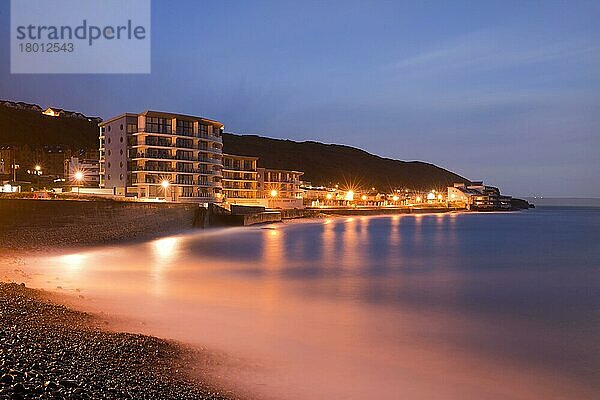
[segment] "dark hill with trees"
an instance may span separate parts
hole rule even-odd
[[[56,146],[60,145],[76,149],[95,149],[99,146],[98,136],[99,130],[97,121],[77,118],[47,116],[38,111],[8,107],[0,104],[0,145],[28,146],[33,149],[45,146]]]
[[[376,156],[359,149],[343,145],[327,144],[312,141],[300,142],[262,137],[254,135],[237,135],[228,133],[223,136],[224,152],[259,157],[258,166],[279,169],[291,169],[305,172],[303,179],[315,185],[332,185],[369,187],[373,186],[380,190],[405,187],[419,189],[443,188],[455,182],[468,182],[465,178],[444,169],[428,163],[416,161],[402,161]]]

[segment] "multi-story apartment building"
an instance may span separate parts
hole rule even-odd
[[[224,199],[229,203],[238,204],[256,204],[256,200],[258,196],[257,157],[243,156],[239,155],[223,154],[223,174],[222,179]]]
[[[222,194],[222,139],[223,123],[205,118],[155,111],[147,111],[140,114],[123,114],[100,123],[100,187],[115,189],[115,194],[134,195],[140,198],[158,198],[174,201],[216,202],[221,200]]]
[[[301,178],[304,172],[262,168],[258,168],[258,192],[260,197],[269,199],[269,208],[303,208],[303,191],[300,186],[302,185]]]

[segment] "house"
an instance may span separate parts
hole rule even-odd
[[[48,108],[42,112],[42,114],[54,117],[59,117],[64,114],[65,110],[58,108],[52,108],[50,107]]]

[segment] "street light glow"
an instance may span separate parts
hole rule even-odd
[[[169,187],[170,186],[170,182],[166,179],[161,182],[161,186],[165,189]]]
[[[78,181],[82,181],[84,177],[84,175],[82,171],[76,171],[74,175],[75,180]]]
[[[35,165],[35,170],[39,172],[41,170],[41,166],[39,165]]]
[[[274,189],[270,191],[271,198],[272,197],[276,197],[278,195],[278,191]]]

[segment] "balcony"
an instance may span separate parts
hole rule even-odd
[[[217,170],[218,171],[213,170],[205,169],[200,168],[202,169],[197,169],[196,172],[203,175],[222,176],[222,172]]]
[[[209,147],[203,147],[201,146],[197,148],[202,152],[204,152],[214,154],[222,154],[222,149],[218,149]]]
[[[149,165],[142,166],[140,165],[134,165],[132,166],[131,167],[131,171],[134,172],[140,172],[138,171],[147,172],[177,172],[174,168],[169,166]]]
[[[197,182],[197,186],[204,187],[222,187],[222,186],[221,182],[213,182],[200,180]]]
[[[197,161],[205,163],[208,163],[217,165],[221,165],[222,161],[219,159],[217,159],[209,157],[205,157],[201,155],[200,154]]]
[[[167,139],[161,138],[150,137],[146,137],[144,143],[145,145],[150,146],[169,147],[173,147],[171,141]]]
[[[222,137],[220,136],[216,136],[208,134],[202,133],[198,133],[197,137],[201,139],[207,139],[205,140],[215,141],[221,143],[222,141]]]
[[[181,155],[181,154],[174,156],[168,153],[158,152],[136,152],[138,153],[132,152],[134,153],[130,153],[130,158],[135,159],[149,159],[166,160],[170,160],[188,162],[199,161],[195,157],[186,155]]]

